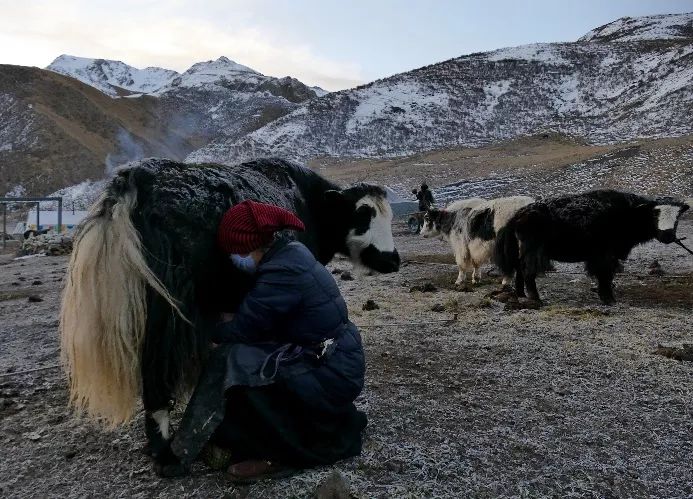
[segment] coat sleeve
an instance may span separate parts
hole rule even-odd
[[[280,322],[287,313],[297,306],[301,299],[300,286],[298,286],[299,277],[289,272],[273,271],[259,277],[255,285],[245,297],[232,321],[219,323],[215,329],[212,340],[217,343],[228,342],[235,342],[250,343],[270,340],[273,332],[280,329]]]

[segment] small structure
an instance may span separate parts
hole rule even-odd
[[[3,222],[2,229],[3,249],[6,249],[7,231],[7,205],[11,203],[25,203],[34,204],[37,206],[36,215],[36,230],[41,227],[40,218],[41,213],[40,206],[41,202],[57,202],[58,206],[57,217],[54,227],[57,233],[62,226],[62,206],[63,204],[62,197],[0,197],[0,203],[2,206],[2,216]]]
[[[72,229],[78,225],[87,215],[89,211],[74,210],[62,212],[62,218],[59,211],[51,210],[40,210],[37,218],[36,209],[32,209],[27,216],[27,220],[23,225],[22,233],[28,230],[37,231],[51,230],[61,233]],[[40,225],[36,225],[36,220],[40,220]]]

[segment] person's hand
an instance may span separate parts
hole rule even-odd
[[[234,314],[232,313],[223,312],[220,314],[220,318],[221,322],[228,322],[232,320],[233,320]]]

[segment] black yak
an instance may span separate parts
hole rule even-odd
[[[586,271],[597,279],[599,296],[603,303],[610,304],[615,301],[612,286],[612,281],[620,260],[625,260],[634,246],[655,239],[667,244],[676,241],[676,230],[679,217],[688,209],[687,205],[672,198],[651,199],[633,194],[610,190],[598,190],[576,195],[569,195],[536,202],[519,210],[503,230],[499,232],[495,255],[496,262],[506,276],[516,270],[516,293],[523,297],[525,286],[529,298],[539,301],[539,296],[535,280],[538,273],[547,269],[550,260],[566,262],[586,262]]]
[[[210,326],[217,321],[220,312],[234,312],[249,287],[248,277],[236,270],[216,245],[217,225],[227,208],[246,199],[279,205],[296,213],[307,227],[298,237],[324,265],[337,253],[348,256],[356,266],[384,273],[397,271],[400,263],[391,232],[392,213],[382,188],[362,183],[343,190],[310,170],[281,160],[259,160],[235,166],[186,164],[162,159],[149,159],[127,165],[118,172],[94,206],[77,233],[62,302],[60,326],[62,356],[69,379],[72,405],[112,427],[130,420],[141,395],[146,413],[145,428],[154,457],[169,438],[169,408],[174,398],[187,392],[194,384],[208,352]]]

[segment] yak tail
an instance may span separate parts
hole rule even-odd
[[[518,241],[512,219],[507,225],[499,230],[496,238],[496,242],[494,250],[494,262],[499,268],[501,272],[504,276],[512,276],[519,267],[520,262],[519,247]]]
[[[77,234],[69,266],[66,285],[63,292],[60,316],[61,357],[70,386],[70,405],[111,427],[130,421],[141,392],[141,359],[147,312],[147,285],[162,296],[182,319],[186,320],[174,299],[147,264],[139,235],[130,217],[137,200],[137,189],[120,176],[92,207],[90,213]]]

